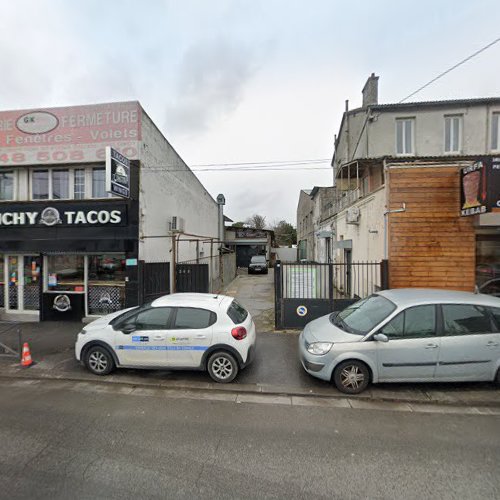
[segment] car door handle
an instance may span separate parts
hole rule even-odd
[[[489,347],[495,347],[499,345],[499,344],[500,343],[491,341],[486,344]]]
[[[438,348],[438,345],[434,344],[428,344],[424,347],[427,349],[433,349]]]
[[[203,339],[207,338],[206,335],[203,335],[199,334],[198,336],[197,334],[195,338],[199,339]]]
[[[165,338],[165,336],[161,336],[157,335],[158,336],[154,336],[153,339],[156,340],[164,340]]]

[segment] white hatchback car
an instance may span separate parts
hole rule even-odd
[[[207,370],[214,381],[224,383],[234,380],[239,370],[250,364],[255,352],[256,335],[255,326],[250,314],[232,297],[211,294],[179,293],[161,297],[149,304],[124,310],[102,317],[85,326],[78,335],[75,347],[76,358],[95,374],[106,375],[116,367],[156,369],[182,369]]]

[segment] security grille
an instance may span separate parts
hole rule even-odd
[[[9,308],[13,309],[17,309],[18,307],[18,289],[17,285],[10,285],[8,290],[9,300]]]
[[[40,288],[39,284],[31,284],[29,285],[24,285],[24,291],[23,295],[24,299],[24,309],[29,310],[39,310],[40,296]]]
[[[89,314],[103,315],[117,311],[125,307],[124,300],[124,288],[116,286],[88,286],[88,304]]]

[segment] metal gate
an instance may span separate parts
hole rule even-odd
[[[176,264],[176,292],[188,292],[209,293],[209,264]]]
[[[276,329],[291,328],[302,328],[309,322],[337,310],[341,310],[360,299],[366,297],[379,290],[388,288],[388,261],[376,262],[351,262],[323,264],[315,263],[283,263],[278,261],[275,266],[275,325]]]
[[[159,297],[170,293],[170,264],[166,262],[160,263],[144,263],[142,268],[143,270],[143,302],[149,302]]]

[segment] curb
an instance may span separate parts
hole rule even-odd
[[[105,378],[89,378],[67,375],[55,375],[45,372],[17,371],[8,373],[0,373],[0,380],[19,379],[45,380],[92,383],[100,386],[113,385],[137,388],[155,388],[164,390],[209,392],[216,394],[230,394],[235,395],[244,394],[275,397],[293,397],[312,398],[318,400],[330,401],[335,400],[339,401],[346,400],[359,402],[360,406],[371,403],[383,403],[455,407],[474,407],[479,406],[487,408],[500,408],[500,400],[490,400],[466,401],[458,399],[452,400],[424,399],[418,398],[414,399],[383,396],[379,397],[320,393],[309,390],[296,390],[279,386],[251,384],[233,384],[225,385],[208,382],[204,383],[194,383],[179,381],[169,381],[165,382],[153,381],[149,382],[142,380],[136,381],[115,379],[112,375]]]

